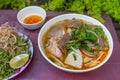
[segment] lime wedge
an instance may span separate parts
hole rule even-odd
[[[22,67],[28,60],[29,59],[29,55],[27,54],[21,54],[19,55],[18,55],[12,58],[9,63],[10,66],[15,69]]]

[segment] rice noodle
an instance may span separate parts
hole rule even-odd
[[[60,65],[64,67],[66,66],[56,57],[54,55],[50,54],[51,57],[55,59],[58,63]]]
[[[15,54],[15,53],[12,47],[15,43],[16,45],[17,39],[16,38],[16,34],[17,34],[15,29],[10,26],[6,23],[0,26],[0,48],[6,50],[8,50],[11,55],[14,56]]]

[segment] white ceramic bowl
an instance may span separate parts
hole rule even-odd
[[[44,24],[46,17],[46,12],[43,8],[36,6],[28,6],[30,7],[26,7],[20,10],[17,15],[17,19],[18,21],[24,28],[32,30],[39,28]],[[34,24],[27,24],[23,23],[23,21],[27,16],[31,16],[29,15],[38,15],[42,17],[43,18],[42,21],[39,22]]]
[[[106,27],[101,23],[97,20],[88,16],[79,14],[65,14],[58,16],[53,18],[53,19],[50,20],[45,24],[44,25],[41,29],[38,36],[38,45],[41,52],[41,53],[46,60],[51,64],[56,67],[62,70],[69,72],[77,72],[75,73],[80,72],[86,72],[94,70],[100,67],[107,62],[111,55],[113,50],[113,40],[110,33]],[[43,35],[51,26],[52,25],[59,21],[66,19],[73,19],[71,18],[75,18],[84,20],[92,23],[96,25],[100,25],[103,29],[108,39],[109,44],[110,46],[110,50],[109,48],[108,54],[104,61],[98,65],[92,68],[87,69],[83,70],[73,70],[62,67],[59,66],[49,60],[45,54],[43,50],[43,46],[42,39]]]

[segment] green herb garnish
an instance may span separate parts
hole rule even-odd
[[[76,55],[74,53],[73,55],[74,61],[78,60],[77,59]]]

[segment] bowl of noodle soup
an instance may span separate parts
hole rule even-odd
[[[6,23],[0,26],[0,79],[10,79],[18,75],[19,74],[27,67],[31,60],[33,55],[33,46],[31,40],[27,37],[29,36],[24,35],[23,33],[19,32],[14,28],[9,25],[7,24],[9,23]],[[21,54],[29,54],[29,58],[27,62],[21,67],[16,69],[11,68],[9,64],[9,61],[14,57],[18,55],[20,55]]]
[[[97,20],[91,17],[85,15],[77,14],[62,14],[64,15],[60,15],[53,18],[44,24],[44,25],[41,29],[38,36],[38,43],[39,49],[44,58],[51,64],[57,68],[62,70],[64,71],[78,73],[91,71],[96,69],[100,67],[107,62],[111,55],[113,50],[113,40],[111,35],[107,28],[101,23]]]

